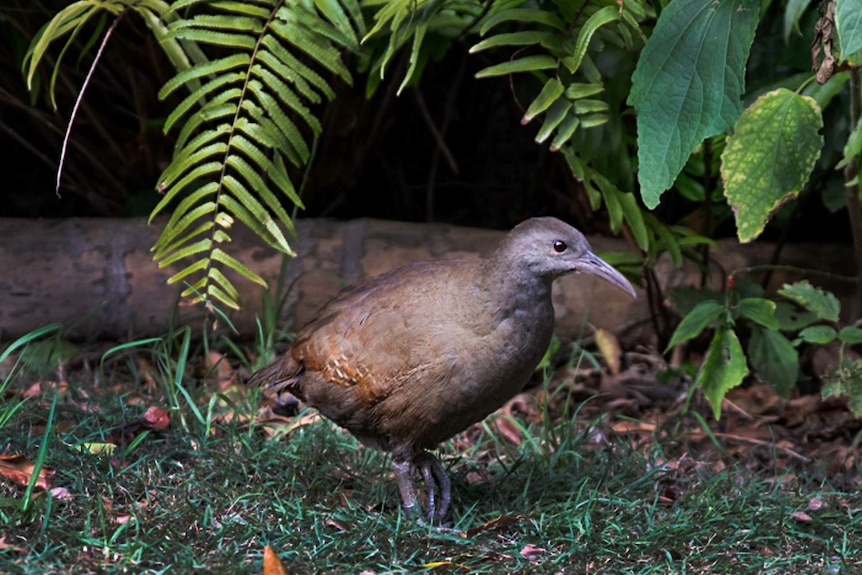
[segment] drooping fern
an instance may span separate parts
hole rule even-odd
[[[164,196],[150,216],[169,211],[171,215],[153,249],[160,268],[183,261],[185,265],[168,279],[169,283],[184,281],[188,284],[182,295],[194,301],[218,302],[237,309],[240,295],[224,271],[229,270],[264,286],[263,279],[227,251],[232,226],[239,220],[273,247],[287,254],[293,253],[286,235],[293,232],[293,224],[281,197],[301,208],[302,203],[289,176],[287,165],[302,167],[311,157],[310,141],[320,133],[321,126],[312,107],[336,95],[326,76],[336,76],[349,84],[353,79],[341,59],[343,50],[357,51],[366,27],[356,0],[287,1],[281,0],[180,0],[170,4],[161,0],[79,0],[58,13],[33,41],[24,64],[30,82],[50,43],[68,35],[61,57],[92,18],[105,11],[118,17],[131,10],[144,18],[179,72],[159,91],[162,99],[185,87],[190,92],[166,119],[164,130],[180,127],[172,161],[160,178],[158,189]],[[207,58],[208,46],[219,55],[218,59]]]
[[[191,257],[192,261],[169,279],[170,283],[197,277],[181,295],[195,299],[213,299],[232,307],[239,307],[239,294],[222,269],[229,269],[252,281],[266,285],[259,276],[225,250],[233,224],[239,220],[275,249],[293,254],[284,231],[293,232],[293,223],[279,196],[286,196],[295,206],[303,206],[287,171],[287,163],[300,168],[310,159],[309,140],[318,136],[322,126],[310,107],[334,96],[334,91],[319,69],[351,83],[351,75],[340,59],[343,49],[357,50],[364,24],[357,4],[349,2],[285,2],[281,0],[238,1],[224,0],[181,0],[173,4],[172,12],[191,11],[190,15],[172,22],[169,37],[217,47],[228,54],[179,73],[162,88],[159,97],[166,97],[184,85],[192,90],[166,120],[165,131],[181,124],[173,160],[163,174],[159,186],[164,195],[150,218],[171,207],[171,216],[153,250],[160,267]]]

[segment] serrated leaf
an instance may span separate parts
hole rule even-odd
[[[782,397],[788,397],[799,377],[799,359],[797,350],[785,336],[778,332],[769,330],[759,326],[753,326],[748,347],[748,358],[754,370],[763,381],[773,386]]]
[[[741,384],[749,372],[745,355],[739,340],[733,330],[725,326],[721,326],[717,329],[694,384],[701,386],[705,396],[711,404],[715,418],[720,418],[722,400],[729,390]]]
[[[553,69],[557,67],[557,61],[553,57],[546,55],[533,55],[508,61],[485,68],[476,73],[476,79],[500,76],[523,72],[530,72],[549,69]]]
[[[779,294],[793,301],[814,313],[820,318],[828,321],[837,322],[840,314],[840,301],[830,292],[825,291],[810,284],[807,279],[793,284],[786,284],[779,290]]]
[[[853,345],[862,343],[862,329],[854,326],[844,326],[839,332],[838,337],[842,342]]]
[[[759,19],[759,2],[755,0],[674,0],[662,11],[655,28],[639,58],[628,102],[637,110],[639,174],[642,198],[650,210],[658,205],[661,194],[671,186],[693,150],[703,139],[729,130],[741,113],[745,66]]]
[[[806,309],[799,309],[801,308],[793,303],[782,301],[776,302],[775,316],[779,324],[779,329],[783,331],[791,331],[795,332],[816,322],[820,319],[816,314]]]
[[[817,344],[826,344],[830,343],[836,339],[838,335],[835,329],[830,326],[820,325],[816,325],[805,328],[799,332],[799,337],[806,342]]]
[[[692,309],[689,313],[685,315],[675,331],[665,351],[669,351],[672,347],[699,335],[722,316],[725,310],[724,305],[714,300],[708,300],[700,303]]]
[[[737,306],[737,310],[741,316],[765,327],[771,330],[779,330],[779,323],[775,315],[776,304],[772,301],[764,298],[745,298],[740,300]]]
[[[564,91],[564,87],[557,78],[553,77],[547,80],[540,92],[530,105],[524,115],[521,121],[522,126],[529,123],[535,116],[545,111],[561,97]]]
[[[824,140],[819,133],[822,123],[819,107],[812,98],[801,96],[783,88],[763,95],[742,114],[736,126],[734,135],[728,139],[722,158],[721,174],[724,182],[724,194],[734,211],[740,242],[749,242],[760,234],[776,209],[786,201],[796,197],[806,182],[819,156]]]
[[[862,63],[862,0],[841,0],[836,2],[835,19],[838,34],[841,46],[841,61],[847,61],[854,66]]]
[[[854,368],[851,373],[843,377],[836,377],[823,386],[822,393],[822,397],[825,399],[835,396],[846,396],[849,398],[848,407],[852,413],[858,417],[862,416],[862,378],[860,376],[858,363]]]

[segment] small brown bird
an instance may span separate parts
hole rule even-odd
[[[633,286],[617,271],[593,253],[582,233],[555,218],[535,218],[524,221],[507,234],[490,257],[482,259],[455,259],[409,264],[363,281],[342,291],[321,309],[316,319],[301,328],[286,355],[254,374],[250,383],[273,395],[287,390],[371,447],[391,452],[393,468],[405,510],[412,517],[422,516],[412,473],[418,468],[423,478],[427,494],[426,517],[429,522],[442,521],[451,502],[450,480],[441,464],[428,450],[486,417],[522,390],[548,347],[555,322],[550,290],[554,278],[579,271],[601,277],[635,298]]]

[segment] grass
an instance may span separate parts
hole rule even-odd
[[[289,573],[711,573],[862,573],[862,497],[855,488],[842,489],[813,470],[800,469],[795,473],[752,472],[733,464],[717,471],[707,465],[676,466],[658,443],[642,453],[619,441],[598,448],[587,441],[588,423],[574,417],[527,426],[528,437],[517,449],[499,438],[490,425],[479,426],[441,450],[454,482],[451,530],[407,522],[401,513],[387,455],[358,446],[354,438],[321,420],[272,437],[254,419],[258,398],[235,390],[216,395],[188,380],[179,395],[165,392],[170,380],[148,388],[141,379],[119,388],[88,389],[87,382],[71,385],[63,396],[47,385],[40,397],[10,399],[0,412],[10,414],[0,429],[1,453],[22,455],[55,471],[49,482],[55,490],[25,500],[26,487],[0,479],[0,573],[261,573],[263,548],[272,545]],[[112,429],[130,429],[150,404],[173,404],[170,428],[135,432],[133,440],[119,443],[113,452],[89,453],[86,447],[109,441]],[[8,394],[19,382],[17,372],[3,381]],[[174,370],[159,369],[162,378],[175,378]],[[187,340],[181,337],[183,362],[188,356]],[[183,402],[190,400],[198,405],[198,416]],[[455,445],[470,446],[459,453]]]

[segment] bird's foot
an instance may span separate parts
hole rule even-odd
[[[419,521],[426,521],[432,524],[440,524],[445,517],[451,502],[451,483],[445,470],[439,460],[428,452],[423,451],[414,456],[412,461],[393,458],[393,466],[404,509],[408,516]],[[418,468],[424,480],[427,499],[426,512],[423,514],[413,481],[413,471],[414,465]]]

